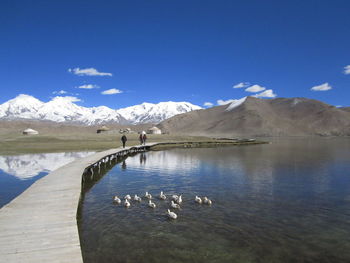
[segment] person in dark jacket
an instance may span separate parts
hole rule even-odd
[[[121,137],[122,145],[123,143],[123,147],[124,149],[126,144],[127,138],[125,135],[125,134]]]
[[[142,139],[143,139],[143,143],[145,146],[147,138],[147,137],[145,133],[144,133]]]
[[[143,135],[144,134],[140,133],[139,140],[140,140],[140,144],[143,145]]]

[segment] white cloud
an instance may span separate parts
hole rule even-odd
[[[109,95],[122,93],[122,91],[114,88],[112,89],[106,90],[102,92],[100,93],[104,95]]]
[[[206,107],[212,107],[214,104],[210,102],[205,102],[203,105]]]
[[[344,67],[344,74],[349,75],[350,73],[350,65],[348,65]]]
[[[89,84],[84,84],[86,85],[82,85],[75,88],[84,89],[96,89],[101,88],[97,85]]]
[[[246,89],[245,90],[246,92],[250,92],[254,93],[262,91],[266,89],[266,88],[256,84],[254,85],[253,85],[249,87]]]
[[[66,94],[67,92],[63,90],[59,90],[61,91],[53,91],[52,94]]]
[[[266,90],[260,93],[253,95],[254,97],[258,98],[262,98],[264,97],[269,98],[273,98],[277,96],[278,95],[274,93],[272,89],[267,89],[269,90]]]
[[[82,101],[82,100],[74,96],[68,96],[60,97],[62,96],[57,96],[52,99],[54,100],[62,100],[72,102],[78,102]]]
[[[236,100],[232,99],[228,99],[230,100],[217,100],[217,104],[220,105],[225,105],[230,103]]]
[[[320,85],[312,87],[311,90],[316,91],[327,91],[332,89],[332,87],[327,83],[325,83]]]
[[[112,76],[112,73],[99,72],[97,69],[93,68],[87,68],[83,69],[77,68],[73,68],[75,69],[68,69],[68,72],[72,73],[79,76]]]
[[[250,83],[246,82],[242,82],[240,83],[239,83],[233,86],[232,88],[242,88],[246,87],[250,85]]]

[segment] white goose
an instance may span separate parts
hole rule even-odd
[[[152,208],[156,208],[156,204],[154,203],[150,200],[149,201],[148,206]]]
[[[200,203],[198,204],[202,204],[202,199],[200,197],[196,196],[195,197],[195,202]]]
[[[180,195],[177,200],[176,202],[179,204],[183,203],[182,202],[182,195]]]
[[[150,194],[146,191],[145,196],[147,199],[152,199],[152,195]]]
[[[129,206],[130,208],[130,204],[128,200],[126,199],[125,198],[124,205],[124,206],[128,208]]]
[[[114,197],[114,202],[118,204],[122,203],[121,202],[121,200],[117,195],[115,196]]]
[[[180,205],[175,203],[173,202],[175,201],[171,201],[171,207],[175,209],[180,209]]]
[[[131,197],[128,193],[124,198],[124,199],[129,200],[131,200]]]
[[[171,212],[168,208],[167,213],[168,217],[172,219],[177,219],[177,214],[173,212]]]
[[[166,199],[166,195],[162,192],[164,191],[161,191],[159,197],[160,199],[165,200]]]
[[[203,202],[208,205],[211,205],[212,203],[212,201],[206,197],[204,197]]]
[[[172,195],[172,200],[177,201],[179,197],[178,195]]]
[[[134,196],[134,201],[141,202],[142,201],[141,197],[139,197],[136,193]]]

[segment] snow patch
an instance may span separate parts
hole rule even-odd
[[[203,109],[199,106],[197,106],[187,102],[174,102],[170,101],[168,102],[161,102],[157,104],[147,103],[143,103],[139,105],[131,106],[126,108],[120,109],[117,112],[123,116],[126,120],[134,124],[143,123],[158,123],[164,120],[174,116],[178,114],[189,112],[194,110]]]
[[[226,111],[230,111],[237,107],[243,103],[244,103],[247,97],[243,97],[243,98],[235,100],[232,100],[231,104],[226,108]]]

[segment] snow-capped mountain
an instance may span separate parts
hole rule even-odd
[[[54,97],[50,102],[45,103],[29,95],[22,94],[0,105],[0,118],[13,119],[19,119],[46,120],[57,122],[71,122],[89,125],[98,124],[108,122],[126,123],[126,120],[116,111],[104,106],[90,108],[79,106],[74,103],[75,99],[74,97]]]
[[[189,112],[195,110],[201,109],[201,107],[192,104],[187,102],[174,102],[168,101],[170,102],[161,102],[157,104],[147,103],[143,103],[139,105],[132,106],[118,110],[118,111],[125,119],[134,124],[145,123],[158,123],[162,121],[178,114]]]
[[[125,124],[129,123],[133,124],[144,123],[157,123],[178,114],[202,108],[186,102],[162,102],[157,104],[145,103],[138,105],[117,110],[106,107],[107,106],[91,107],[91,108],[80,106],[74,103],[77,101],[75,97],[56,97],[46,103],[28,95],[22,94],[0,105],[0,119],[18,119],[47,120],[57,122],[68,122],[79,123],[87,125],[92,125],[113,122],[121,124]]]

